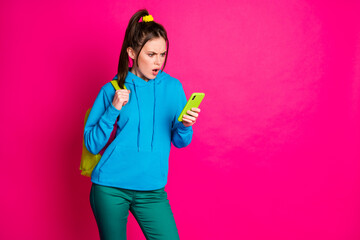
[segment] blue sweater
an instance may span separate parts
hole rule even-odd
[[[163,187],[167,184],[169,152],[170,154],[171,143],[178,148],[186,147],[191,142],[193,132],[192,127],[186,127],[177,119],[187,101],[182,85],[177,79],[160,70],[156,78],[146,82],[129,71],[125,80],[125,86],[130,91],[129,102],[118,111],[112,104],[115,91],[111,83],[105,84],[101,89],[93,105],[84,129],[84,140],[86,148],[93,154],[99,153],[104,147],[108,141],[118,116],[116,138],[107,148],[92,173],[91,182],[103,185],[135,190],[155,190]]]

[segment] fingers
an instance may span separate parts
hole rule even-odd
[[[183,120],[185,120],[189,122],[195,122],[196,121],[196,117],[192,117],[188,115],[183,115]]]
[[[185,115],[183,115],[183,124],[186,126],[191,126],[196,123],[197,118],[199,115],[200,109],[198,108],[192,108],[192,109],[187,111]]]
[[[200,113],[198,112],[202,111],[198,108],[194,108],[190,109],[194,112]]]
[[[192,108],[192,110],[188,110],[187,113],[189,115],[196,117],[200,116],[199,115],[198,112],[199,114],[200,110],[199,108]]]
[[[115,97],[116,97],[121,101],[125,101],[127,102],[129,98],[130,90],[126,90],[122,89],[121,90],[117,90],[115,93]]]
[[[193,123],[193,121],[186,118],[184,116],[182,120],[183,122],[192,123]]]
[[[130,90],[120,89],[119,91],[118,89],[115,93],[116,95],[121,96],[129,96]]]
[[[122,106],[124,106],[128,103],[129,99],[130,90],[122,89],[118,90],[117,90],[114,95],[113,102],[114,107],[118,109],[119,110],[121,110]]]

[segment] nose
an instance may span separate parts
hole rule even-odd
[[[160,57],[158,54],[155,59],[155,65],[159,65],[160,67],[161,62]]]

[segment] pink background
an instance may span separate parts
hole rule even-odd
[[[167,72],[182,81],[187,97],[193,92],[205,92],[206,96],[201,106],[202,112],[194,128],[193,142],[185,149],[172,148],[167,190],[181,239],[264,239],[289,240],[304,239],[351,240],[360,239],[360,37],[359,17],[360,5],[358,1],[307,1],[303,0],[213,1],[113,1],[26,1],[16,0],[0,2],[0,74],[1,142],[0,239],[98,239],[98,231],[89,203],[90,179],[80,175],[79,166],[82,146],[83,120],[85,112],[92,104],[101,86],[110,80],[116,72],[119,54],[126,26],[132,14],[140,8],[147,7],[156,20],[164,25],[168,32],[170,44]],[[128,225],[128,239],[145,239],[131,214]]]

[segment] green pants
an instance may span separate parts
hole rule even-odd
[[[172,211],[167,198],[167,194],[163,188],[151,191],[138,191],[104,186],[92,183],[90,194],[90,204],[97,223],[101,240],[126,240],[126,227],[129,210],[133,214],[144,234],[147,240],[172,240],[179,239],[178,233]]]

